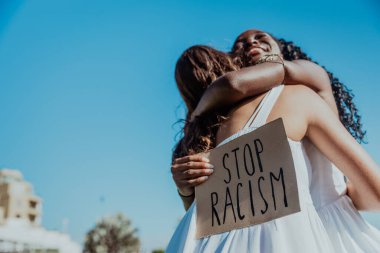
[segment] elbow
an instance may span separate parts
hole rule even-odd
[[[348,184],[347,190],[347,194],[350,198],[352,200],[353,204],[357,210],[362,211],[376,211],[376,212],[380,211],[380,192],[379,190],[375,191],[372,191],[369,195],[368,192],[358,192],[353,186]]]
[[[373,211],[380,211],[380,191],[378,191],[376,195],[375,201],[373,202],[375,202],[374,204],[374,208],[375,210]]]
[[[361,208],[361,210],[359,209],[361,211],[366,211],[379,212],[380,210],[380,196],[375,199],[371,201],[373,202],[371,203],[365,208]]]
[[[363,208],[358,209],[361,211],[370,211],[379,212],[380,210],[380,193],[377,194],[370,199],[368,204]]]
[[[369,210],[370,211],[380,211],[380,188],[378,184],[376,184],[372,189],[372,196],[370,201],[371,207]]]
[[[230,72],[221,77],[223,83],[230,95],[238,97],[245,97],[247,90],[239,79],[238,74],[237,76],[234,72]]]
[[[320,93],[328,92],[330,93],[332,92],[332,88],[331,86],[332,80],[330,80],[330,78],[326,70],[319,66],[316,67],[318,67],[317,71],[317,75],[320,77],[314,79],[319,80],[316,85],[317,91],[315,92]]]

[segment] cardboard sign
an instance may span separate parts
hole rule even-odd
[[[195,188],[197,215],[197,238],[199,238],[261,223],[295,213],[300,211],[298,191],[296,176],[293,160],[282,119],[280,118],[214,149],[207,154],[210,161],[214,166],[214,172],[207,181]]]

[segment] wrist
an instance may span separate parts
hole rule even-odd
[[[194,196],[195,195],[195,191],[194,188],[184,188],[186,189],[182,188],[183,189],[177,188],[177,191],[180,196],[184,198],[189,198]]]
[[[267,55],[263,55],[255,64],[256,65],[266,63],[282,65],[281,69],[282,71],[281,85],[282,84],[286,83],[285,82],[287,70],[286,72],[286,65],[284,64],[287,62],[283,59],[281,55],[277,54],[265,54]]]
[[[281,64],[284,66],[284,61],[280,54],[266,54],[261,57],[258,60],[254,65],[259,64],[267,62],[269,62]]]

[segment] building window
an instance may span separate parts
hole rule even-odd
[[[37,202],[33,200],[30,200],[29,205],[31,208],[35,209],[37,205]]]
[[[35,222],[36,216],[31,214],[29,214],[29,219],[31,222]]]

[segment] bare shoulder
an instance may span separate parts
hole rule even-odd
[[[299,107],[299,109],[308,109],[304,106],[310,105],[310,102],[314,101],[318,95],[318,94],[311,89],[306,86],[302,85],[285,85],[282,92],[281,97],[280,97],[282,102],[286,105]]]
[[[288,111],[294,112],[301,117],[305,118],[306,121],[310,121],[310,120],[321,108],[321,106],[326,107],[327,105],[319,95],[314,91],[306,86],[302,85],[293,85],[291,86],[285,86],[281,97],[284,102],[284,106],[286,106]]]
[[[302,85],[287,85],[289,86],[284,86],[283,90],[268,119],[270,121],[280,117],[283,119],[285,127],[288,137],[294,140],[298,141],[304,138],[306,133],[310,115],[313,110],[313,102],[318,95],[314,91],[307,87]]]
[[[318,94],[311,89],[305,86],[301,85],[296,85],[292,86],[285,86],[282,94],[280,98],[283,102],[284,111],[285,110],[289,112],[290,117],[295,117],[302,118],[302,120],[306,122],[307,125],[326,120],[326,116],[327,114],[331,116],[330,114],[333,113],[332,117],[336,117],[334,113],[328,105]]]
[[[302,59],[297,59],[299,60],[293,60],[292,62],[297,64],[304,65],[312,66],[323,69],[324,68],[320,67],[321,66],[311,61]]]
[[[291,61],[291,62],[297,65],[305,67],[309,69],[309,70],[318,71],[318,74],[320,74],[322,73],[327,75],[327,73],[324,68],[323,68],[319,65],[311,61],[307,60],[299,59],[301,60],[297,60]]]
[[[288,93],[288,95],[290,95],[296,97],[300,97],[309,96],[314,94],[317,95],[312,89],[304,85],[300,85],[302,84],[298,85],[285,85],[284,88],[283,92]]]

